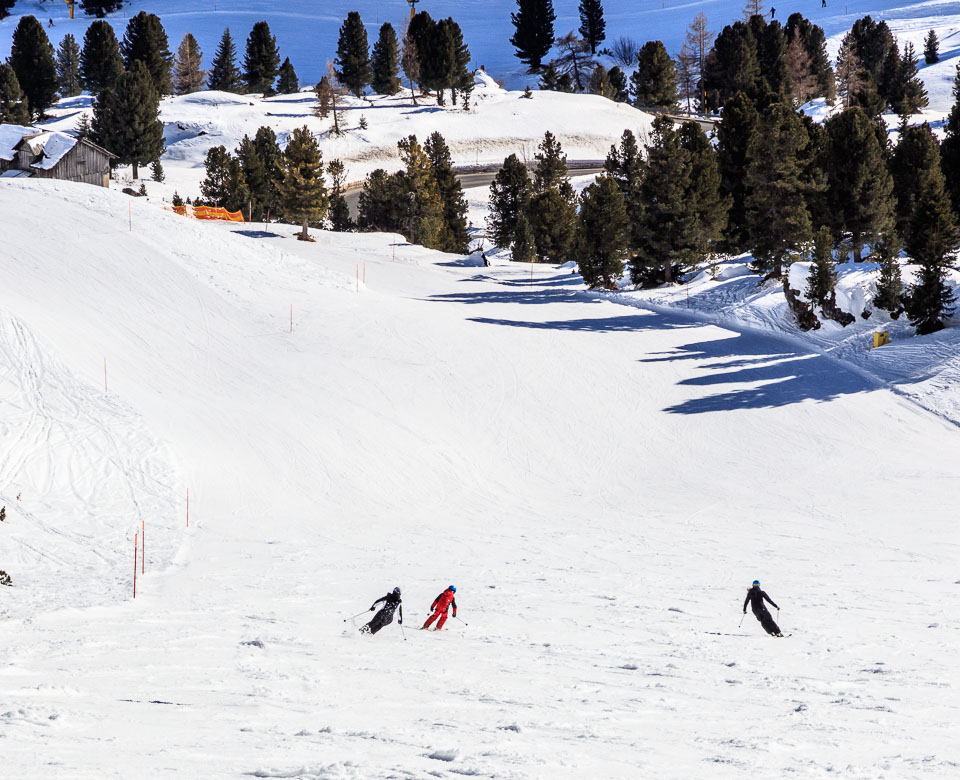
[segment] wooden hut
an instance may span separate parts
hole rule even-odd
[[[110,171],[110,160],[116,156],[85,138],[79,139],[68,134],[54,131],[39,131],[35,129],[3,124],[0,128],[0,175],[7,176],[27,175],[38,178],[48,178],[78,182],[109,187]]]

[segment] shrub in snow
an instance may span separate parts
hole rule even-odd
[[[12,586],[12,579],[9,574],[2,570],[0,570],[0,585]]]
[[[6,510],[5,506],[1,508],[0,509],[0,522],[1,522],[5,521],[6,517]]]

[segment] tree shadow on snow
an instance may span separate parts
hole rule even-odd
[[[726,385],[753,385],[749,387],[730,388],[723,392],[687,400],[664,409],[668,413],[689,414],[747,409],[780,407],[808,400],[826,402],[841,396],[869,391],[874,386],[869,381],[844,369],[821,355],[785,348],[774,340],[746,334],[732,334],[720,339],[683,345],[659,356],[641,359],[641,363],[666,362],[678,360],[702,360],[705,373],[682,380],[678,384],[691,387],[714,387]]]
[[[233,233],[250,238],[273,238],[275,237],[282,238],[283,236],[274,232],[259,230],[234,230]]]

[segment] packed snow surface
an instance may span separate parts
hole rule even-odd
[[[951,777],[959,771],[958,626],[958,428],[844,360],[784,338],[614,296],[589,294],[569,267],[468,266],[462,258],[429,252],[393,236],[315,233],[316,243],[296,242],[291,227],[197,223],[101,188],[27,180],[0,185],[0,213],[18,215],[4,224],[0,270],[0,471],[0,565],[14,580],[0,591],[0,740],[4,775],[13,778],[195,777],[371,778],[376,777]],[[771,639],[740,606],[755,577],[778,604],[785,639]],[[357,633],[371,601],[401,586],[406,619],[369,638]],[[441,633],[418,631],[433,598],[450,583],[457,586],[458,617]],[[146,558],[134,562],[134,534],[146,529]]]

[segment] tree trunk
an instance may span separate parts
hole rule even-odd
[[[308,230],[308,220],[306,216],[303,219],[302,230],[298,238],[305,241],[309,239]]]
[[[138,164],[135,160],[132,164],[132,176],[135,181],[138,177]]]
[[[410,84],[411,94],[414,106],[418,106],[416,99],[416,92],[413,80],[410,78]]]
[[[666,284],[672,284],[673,281],[672,276],[672,262],[668,261],[664,265],[664,278]]]

